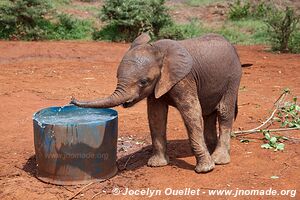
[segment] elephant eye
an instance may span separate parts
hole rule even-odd
[[[141,79],[139,82],[139,86],[142,87],[148,86],[147,85],[149,81],[148,79]]]

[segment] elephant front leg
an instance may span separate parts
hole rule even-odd
[[[147,101],[148,117],[151,135],[152,141],[153,153],[152,157],[148,160],[148,166],[154,167],[163,166],[167,165],[169,162],[169,158],[166,153],[166,127],[167,123],[168,105],[165,103],[159,100],[155,99],[155,97],[148,97]]]
[[[197,94],[196,90],[192,88],[189,88],[190,84],[181,85],[180,83],[171,91],[171,95],[175,102],[176,106],[181,114],[188,132],[189,139],[192,150],[196,158],[197,163],[195,169],[196,173],[205,173],[210,171],[214,169],[215,165],[213,160],[209,152],[205,143],[204,132],[204,127],[203,122],[202,111],[199,100]],[[184,91],[186,92],[181,92]]]
[[[197,162],[195,169],[196,173],[205,173],[210,171],[214,169],[215,165],[212,159],[205,143],[204,135],[203,130],[203,120],[199,103],[193,102],[195,103],[191,103],[188,107],[187,104],[184,108],[180,109],[180,112],[182,116],[186,126],[188,133],[190,143]]]

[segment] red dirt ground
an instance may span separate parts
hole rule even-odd
[[[67,104],[73,95],[81,99],[92,99],[110,94],[114,89],[116,82],[115,74],[119,62],[129,45],[98,42],[0,42],[0,134],[0,199],[65,199],[71,196],[83,186],[56,186],[43,183],[35,178],[36,169],[34,155],[32,119],[32,114],[39,109],[50,106]],[[171,158],[170,165],[159,168],[150,168],[145,165],[151,153],[150,142],[145,100],[130,109],[116,108],[119,113],[119,136],[131,136],[137,139],[147,141],[142,150],[136,147],[126,154],[138,151],[129,161],[125,170],[120,171],[117,176],[104,183],[96,183],[88,187],[75,198],[82,199],[89,199],[95,194],[104,191],[94,199],[109,199],[114,198],[131,199],[131,196],[112,196],[111,191],[114,187],[136,189],[148,188],[164,190],[169,187],[176,189],[193,188],[205,191],[209,189],[279,189],[296,189],[300,193],[300,171],[299,142],[286,141],[286,149],[282,152],[260,149],[262,135],[251,136],[255,140],[249,144],[241,143],[236,139],[232,139],[232,161],[229,165],[217,166],[211,173],[203,174],[196,174],[193,170],[195,160],[190,151],[187,140],[187,135],[180,116],[176,110],[172,108],[169,113],[168,132],[168,138],[169,142],[168,151]],[[253,63],[253,67],[243,69],[243,75],[239,97],[239,114],[233,129],[247,129],[255,127],[269,115],[273,104],[285,87],[289,87],[295,95],[300,95],[300,55],[287,54],[283,55],[265,52],[263,46],[237,46],[242,63]],[[273,199],[275,197],[241,196],[236,199]],[[118,163],[122,169],[128,159],[123,152]],[[198,199],[228,199],[228,196],[211,197],[203,194]],[[161,196],[162,199],[196,198],[192,196]],[[284,133],[288,136],[299,137],[299,131]],[[290,199],[291,197],[276,196],[276,199]],[[272,179],[271,176],[278,176],[278,179]],[[294,199],[300,199],[298,194]],[[143,198],[140,196],[135,199]]]

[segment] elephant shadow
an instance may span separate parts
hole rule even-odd
[[[190,170],[194,170],[194,164],[191,164],[180,158],[182,158],[194,156],[192,152],[190,144],[188,140],[187,139],[183,139],[181,140],[169,140],[167,144],[167,153],[170,158],[170,160],[169,165],[183,169]],[[152,153],[152,145],[148,145],[137,151],[132,153],[128,155],[120,157],[117,162],[119,167],[119,171],[128,170],[134,171],[144,166],[147,166],[148,159],[151,157]]]
[[[194,165],[186,162],[180,158],[190,157],[193,156],[189,142],[186,138],[181,140],[172,140],[168,141],[168,147],[167,152],[170,158],[170,162],[169,165],[188,170],[194,170]],[[127,155],[122,156],[117,159],[117,165],[119,169],[119,174],[127,170],[134,171],[143,167],[147,165],[147,160],[151,157],[152,153],[152,145],[148,145],[137,151]],[[33,177],[37,177],[37,168],[36,155],[32,155],[23,166],[23,170]]]

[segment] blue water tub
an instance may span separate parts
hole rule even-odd
[[[37,178],[45,182],[60,185],[67,185],[84,184],[99,179],[106,179],[114,176],[117,172],[116,160],[117,156],[118,115],[116,111],[112,109],[104,109],[82,108],[71,105],[63,107],[51,107],[40,110],[33,115],[34,137],[34,143],[36,155],[37,167]]]

